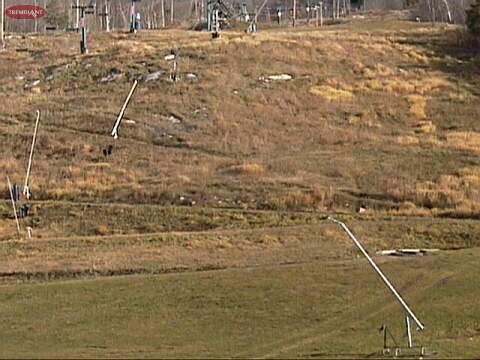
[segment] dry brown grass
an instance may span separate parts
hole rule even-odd
[[[480,153],[480,133],[471,131],[464,132],[460,131],[453,131],[447,132],[445,141],[444,146],[457,149],[471,151],[476,153]]]
[[[322,85],[320,86],[315,86],[311,87],[309,91],[314,95],[322,97],[329,101],[335,102],[342,101],[348,101],[353,99],[354,95],[350,90],[331,86],[327,85]]]
[[[32,63],[32,52],[9,52],[0,56],[0,73],[14,60],[18,65],[14,74],[0,79],[0,87],[6,90],[5,106],[0,114],[1,152],[6,154],[15,149],[1,169],[12,169],[16,182],[24,174],[29,138],[11,135],[30,132],[32,115],[37,107],[47,110],[41,130],[32,186],[38,198],[91,201],[158,202],[168,205],[186,194],[193,194],[198,205],[235,204],[247,194],[255,201],[244,201],[241,206],[264,206],[270,196],[294,192],[277,202],[278,207],[317,207],[308,189],[332,187],[339,192],[370,194],[394,172],[406,182],[414,183],[424,163],[433,164],[434,149],[476,151],[475,140],[462,140],[460,135],[444,135],[439,129],[447,128],[453,115],[459,132],[475,132],[468,121],[459,124],[466,115],[475,116],[475,105],[466,93],[475,94],[475,77],[470,85],[422,59],[422,55],[438,62],[437,55],[422,45],[426,36],[441,35],[437,29],[373,31],[356,29],[345,23],[345,28],[265,31],[254,36],[236,32],[225,32],[220,40],[212,41],[207,33],[175,31],[143,32],[134,37],[127,34],[91,34],[91,55],[78,56],[78,36],[43,37],[20,39],[11,47],[50,50]],[[104,159],[100,151],[111,142],[108,132],[132,79],[159,70],[170,69],[164,57],[173,47],[179,51],[179,64],[182,74],[192,72],[198,75],[198,82],[179,81],[176,85],[163,80],[141,84],[126,114],[135,124],[125,125],[112,157]],[[293,81],[265,83],[257,80],[262,76],[283,73],[293,74]],[[435,182],[439,173],[455,173],[452,161],[446,170],[440,161],[426,178]],[[22,89],[33,77],[40,77],[42,94],[33,94]],[[111,84],[98,83],[113,67],[125,75]],[[52,65],[59,75],[49,82],[44,78]],[[445,100],[448,96],[466,107],[454,108]],[[167,120],[172,113],[183,121],[175,125]],[[18,74],[27,74],[26,81],[13,80]],[[394,154],[383,168],[385,153]],[[446,114],[445,118],[432,118],[436,112]],[[250,185],[257,177],[262,186]],[[135,48],[139,49],[136,59],[131,56]],[[344,148],[352,155],[345,157]],[[265,184],[271,191],[262,191]]]
[[[423,96],[419,95],[411,95],[407,97],[410,104],[410,114],[419,120],[425,120],[427,117],[426,111],[426,107],[428,99]]]
[[[417,137],[409,135],[404,135],[406,136],[399,136],[395,138],[396,143],[398,143],[399,145],[406,146],[417,145],[421,142],[420,141]]]
[[[480,168],[465,168],[460,170],[458,174],[452,175],[441,175],[436,182],[429,181],[412,184],[404,184],[392,190],[391,193],[395,198],[403,202],[406,205],[400,208],[403,213],[413,209],[412,204],[423,207],[440,209],[444,208],[473,209],[479,209],[480,191]]]
[[[244,164],[231,166],[223,170],[224,172],[238,175],[259,176],[264,174],[265,173],[265,169],[261,164],[253,163],[248,163]]]

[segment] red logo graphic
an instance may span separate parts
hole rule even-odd
[[[29,5],[13,5],[15,6],[8,7],[5,11],[6,16],[15,19],[21,19],[32,20],[40,18],[46,16],[46,10],[39,6]]]

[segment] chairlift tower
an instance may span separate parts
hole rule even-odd
[[[78,9],[80,12],[80,21],[81,35],[80,48],[81,54],[88,54],[87,35],[87,30],[86,26],[85,17],[88,14],[94,14],[94,11],[95,5],[91,4],[87,5],[75,5],[71,7],[74,9]]]
[[[235,18],[235,10],[231,4],[223,0],[207,0],[207,30],[212,33],[213,38],[217,38],[221,29],[221,22],[230,19]]]

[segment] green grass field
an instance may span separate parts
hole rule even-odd
[[[0,295],[1,336],[2,342],[0,357],[274,357],[363,357],[378,353],[382,346],[382,338],[377,329],[385,322],[399,341],[405,343],[402,310],[363,259],[327,261],[321,260],[298,264],[151,276],[131,276],[45,283],[2,285]],[[381,265],[392,278],[426,326],[424,332],[414,332],[414,341],[441,357],[476,357],[480,347],[480,320],[478,276],[478,249],[469,249],[416,258],[400,258],[381,261]]]

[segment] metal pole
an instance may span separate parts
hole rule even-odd
[[[321,0],[320,5],[320,26],[323,27],[323,3]]]
[[[77,29],[77,33],[79,29],[80,11],[80,7],[79,0],[76,0],[76,19],[75,28]]]
[[[37,110],[36,115],[36,120],[33,137],[31,147],[28,165],[27,167],[27,171],[24,185],[23,194],[28,197],[29,191],[29,181],[31,170],[33,159],[34,151],[38,129],[40,118],[40,110]]]
[[[408,341],[408,347],[411,348],[412,348],[412,335],[411,330],[410,317],[407,315],[405,319],[406,321],[406,325]]]
[[[125,111],[137,86],[138,84],[138,80],[135,80],[133,85],[123,105],[115,123],[112,130],[111,135],[112,136],[116,139],[118,138],[118,130]]]
[[[0,18],[1,22],[0,27],[0,40],[2,48],[3,50],[5,47],[4,31],[5,27],[5,0],[0,0],[1,6],[0,5],[1,11]]]
[[[293,6],[292,19],[293,17],[292,22],[292,26],[295,27],[296,19],[296,0],[293,0]]]
[[[327,218],[335,223],[339,224],[367,259],[370,264],[377,273],[405,310],[415,322],[420,329],[423,330],[424,326],[418,319],[410,308],[394,287],[369,255],[361,244],[355,237],[345,224],[331,217]]]
[[[14,216],[16,221],[17,231],[19,239],[21,239],[21,233],[20,226],[17,214],[14,196],[13,197],[13,192],[11,183],[9,178],[7,175],[7,181],[13,209],[14,213]]]
[[[34,32],[37,33],[38,31],[38,24],[37,17],[35,17],[34,22]],[[37,1],[35,0],[34,1],[34,5],[36,8],[37,4]]]
[[[132,32],[136,32],[136,28],[135,23],[136,17],[135,12],[136,14],[136,9],[135,5],[136,1],[134,0],[132,0],[131,5],[131,14],[130,21],[131,19],[130,30]]]
[[[86,33],[85,22],[84,10],[82,8],[82,13],[81,24],[82,22],[81,31],[81,53],[84,54],[88,54],[87,35]]]

